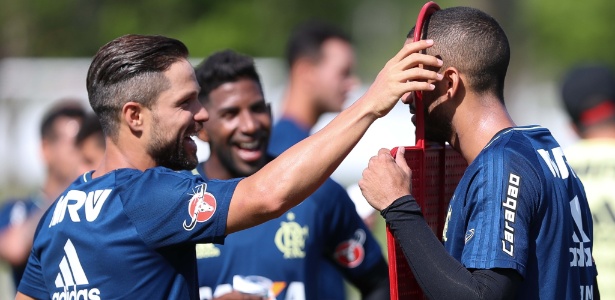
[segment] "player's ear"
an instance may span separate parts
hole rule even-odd
[[[443,80],[446,84],[446,93],[449,98],[454,98],[459,96],[463,91],[463,84],[461,76],[459,70],[454,67],[448,67],[443,73]]]
[[[131,101],[125,104],[122,109],[122,118],[126,123],[129,128],[133,131],[139,131],[137,132],[143,131],[144,119],[143,110],[144,110],[142,105],[136,102]]]

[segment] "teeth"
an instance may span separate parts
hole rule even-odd
[[[259,146],[260,143],[257,141],[253,141],[255,142],[247,142],[239,143],[239,147],[243,149],[252,150],[257,150]]]

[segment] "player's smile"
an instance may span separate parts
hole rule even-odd
[[[235,151],[237,156],[242,160],[248,163],[256,161],[260,159],[264,155],[266,148],[267,143],[261,138],[257,140],[246,142],[235,142],[232,147],[233,151]]]
[[[184,151],[190,155],[196,155],[197,148],[196,141],[195,143],[194,139],[196,136],[198,131],[187,130],[184,135],[183,142]]]

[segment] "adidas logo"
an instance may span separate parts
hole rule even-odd
[[[74,246],[69,238],[64,247],[65,255],[62,259],[59,265],[60,271],[56,277],[55,282],[56,288],[62,288],[61,292],[53,293],[52,300],[100,300],[100,291],[98,288],[88,289],[78,289],[78,286],[86,285],[90,284],[86,276]]]

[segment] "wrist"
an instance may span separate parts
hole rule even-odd
[[[389,213],[393,213],[399,211],[411,211],[409,212],[416,211],[421,212],[420,208],[414,197],[410,194],[408,194],[398,198],[380,212],[381,216],[386,219],[386,215]]]
[[[361,97],[353,104],[358,110],[358,115],[362,116],[366,118],[372,122],[386,115],[386,113],[380,112],[374,104],[380,100],[374,98],[367,94]]]

